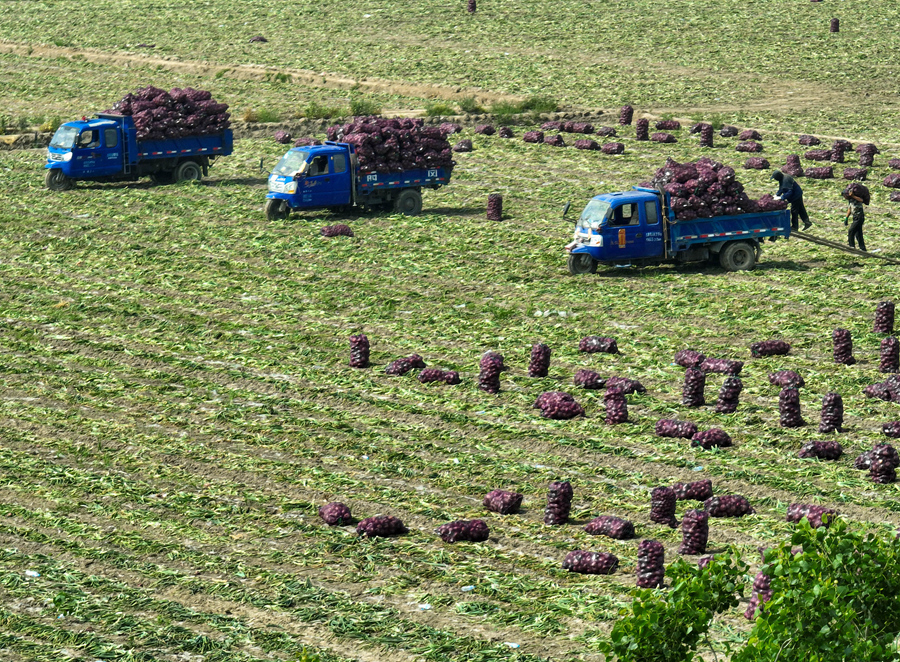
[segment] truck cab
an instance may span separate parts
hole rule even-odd
[[[581,274],[594,271],[598,262],[615,263],[643,259],[661,258],[664,254],[664,229],[659,196],[652,193],[636,191],[609,193],[596,196],[589,201],[576,224],[573,241],[570,245],[570,266],[583,267]]]
[[[291,209],[309,209],[347,206],[351,204],[354,191],[353,165],[351,161],[354,155],[350,145],[332,143],[319,146],[294,147],[285,154],[274,168],[268,180],[267,215],[271,218],[285,218]]]
[[[96,118],[65,123],[58,128],[50,142],[46,163],[48,184],[49,188],[58,188],[59,184],[70,183],[75,180],[107,177],[121,172],[124,146],[121,124],[109,119]]]

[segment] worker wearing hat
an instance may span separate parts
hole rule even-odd
[[[803,201],[803,193],[801,188],[791,175],[776,170],[772,174],[770,178],[779,182],[779,188],[775,196],[791,204],[791,224],[794,231],[798,230],[798,218],[804,221],[803,231],[807,229],[812,225],[811,223]]]

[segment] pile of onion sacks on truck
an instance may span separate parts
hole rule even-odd
[[[356,145],[360,173],[378,173],[383,174],[398,173],[407,170],[430,168],[452,169],[456,162],[452,160],[451,146],[447,139],[447,129],[424,125],[423,119],[388,119],[373,117],[355,117],[351,123],[329,127],[326,131],[327,139]]]
[[[758,201],[748,197],[743,186],[736,178],[734,169],[705,157],[694,162],[681,164],[668,157],[665,165],[657,170],[653,179],[649,184],[651,188],[661,188],[670,194],[672,207],[677,221],[689,221],[701,218],[785,209],[788,204],[765,195]]]
[[[148,86],[128,94],[116,103],[107,113],[132,116],[135,126],[138,140],[161,140],[221,133],[230,127],[230,115],[227,111],[228,105],[215,102],[210,92],[191,88],[175,88],[168,92],[152,86]]]

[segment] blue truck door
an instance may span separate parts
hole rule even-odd
[[[609,220],[603,233],[604,245],[610,248],[605,252],[610,260],[631,259],[648,257],[646,250],[646,227],[643,221],[645,211],[641,202],[626,202],[618,205],[611,210]]]
[[[644,216],[643,221],[645,225],[644,240],[644,249],[646,257],[659,257],[663,255],[664,249],[663,229],[660,220],[659,202],[655,201],[644,201]]]
[[[336,153],[329,156],[331,173],[334,181],[333,193],[334,195],[332,204],[336,206],[349,204],[351,197],[351,188],[352,184],[347,155],[343,153]]]
[[[96,166],[98,171],[95,174],[99,176],[116,174],[122,171],[124,146],[122,143],[122,138],[121,133],[118,127],[104,127],[102,130],[102,147],[97,149],[98,154]]]
[[[121,150],[119,129],[115,127],[94,126],[83,129],[76,140],[73,151],[72,177],[77,178],[89,178],[100,177],[119,173],[122,169],[121,160]]]
[[[299,188],[302,193],[302,203],[304,207],[328,207],[348,204],[350,199],[349,176],[345,154],[318,154],[312,158],[308,165],[306,177],[300,180]],[[342,173],[332,172],[338,167],[344,168]]]

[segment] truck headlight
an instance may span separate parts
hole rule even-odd
[[[297,190],[297,181],[292,181],[284,185],[284,192],[288,194],[295,194]]]
[[[70,151],[65,153],[62,156],[62,160],[65,162],[71,161],[72,157],[72,152]]]

